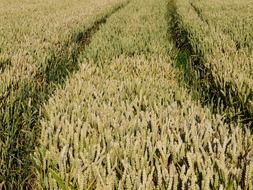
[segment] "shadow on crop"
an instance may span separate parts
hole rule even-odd
[[[0,104],[0,152],[1,156],[0,173],[0,188],[5,189],[33,189],[35,186],[34,177],[34,169],[36,166],[33,160],[33,153],[35,148],[38,143],[38,137],[40,133],[40,126],[39,122],[43,115],[43,111],[41,107],[49,98],[58,87],[63,85],[68,77],[75,71],[79,70],[78,59],[81,52],[84,51],[91,41],[93,36],[106,22],[107,18],[128,4],[126,3],[117,7],[111,12],[95,22],[92,26],[84,31],[77,31],[72,37],[70,43],[64,44],[59,52],[51,52],[35,76],[34,80],[26,80],[19,83],[18,85],[7,90],[6,96],[2,97]]]
[[[213,75],[211,70],[206,67],[204,57],[201,53],[195,52],[191,44],[190,36],[187,30],[180,22],[180,17],[177,13],[177,8],[176,8],[174,0],[171,0],[168,4],[168,9],[167,20],[169,21],[168,26],[168,36],[172,41],[174,45],[175,51],[175,67],[179,68],[183,73],[183,78],[184,84],[189,88],[193,95],[197,100],[200,100],[203,106],[208,106],[214,114],[219,114],[224,115],[224,121],[227,123],[240,123],[244,124],[252,129],[253,127],[253,114],[251,111],[252,109],[248,107],[245,103],[240,100],[238,92],[232,88],[230,83],[226,82],[224,86],[221,86],[216,80]],[[182,81],[182,79],[178,80]]]

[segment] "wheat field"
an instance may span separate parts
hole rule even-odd
[[[253,190],[253,102],[252,11],[253,3],[249,0],[204,1],[196,0],[68,0],[15,0],[11,1],[0,0],[0,189],[60,189],[64,190],[115,189],[200,189]]]

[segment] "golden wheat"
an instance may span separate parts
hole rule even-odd
[[[189,39],[195,51],[204,57],[206,67],[210,69],[218,86],[221,86],[222,93],[229,97],[232,93],[237,94],[236,100],[232,100],[231,104],[238,102],[243,105],[251,113],[253,113],[253,102],[252,98],[253,90],[252,88],[253,84],[252,72],[253,70],[252,55],[246,47],[238,50],[237,43],[232,36],[236,34],[228,35],[225,30],[230,27],[230,23],[226,24],[226,18],[232,19],[233,15],[231,10],[232,16],[226,16],[222,15],[223,19],[222,19],[216,15],[222,13],[226,6],[229,12],[231,6],[228,6],[229,3],[234,6],[233,11],[237,8],[238,4],[233,1],[227,1],[224,3],[205,3],[197,1],[197,2],[191,4],[191,1],[185,0],[176,1],[177,12],[180,24],[189,34]],[[241,27],[239,28],[231,28],[232,31],[236,33],[241,33],[245,31],[245,36],[249,32]],[[210,12],[205,12],[201,15],[202,11],[198,9],[199,4],[204,4],[206,10],[210,5]],[[217,6],[222,10],[215,14],[211,11],[214,6],[218,10]],[[242,5],[246,6],[248,1],[243,1]],[[250,14],[246,10],[246,13],[242,12],[241,13],[246,15]],[[231,91],[227,92],[229,86]],[[250,22],[246,22],[250,27]]]
[[[90,44],[83,53],[79,60],[82,64],[79,70],[66,82],[66,86],[57,90],[44,107],[46,115],[41,121],[42,128],[41,143],[36,152],[35,159],[39,168],[37,172],[37,181],[42,188],[51,189],[67,188],[88,189],[219,189],[225,188],[240,189],[252,188],[253,175],[252,171],[253,141],[249,129],[238,126],[224,124],[223,119],[220,115],[212,115],[209,109],[201,107],[199,103],[192,100],[190,95],[184,88],[179,86],[177,81],[181,74],[173,68],[171,57],[173,45],[168,41],[167,26],[167,2],[163,0],[132,0],[129,5],[108,19],[107,23],[96,33]]]
[[[107,17],[122,6],[128,2],[124,0],[100,0],[96,1],[86,0],[75,0],[71,1],[63,0],[46,1],[38,0],[29,0],[15,1],[0,0],[0,189],[34,189],[34,164],[31,156],[37,143],[37,136],[40,132],[39,120],[42,112],[40,108],[42,104],[46,101],[57,85],[64,83],[64,81],[71,72],[78,68],[77,59],[79,53],[89,42],[90,36],[97,30],[99,26],[105,22]]]
[[[0,72],[0,97],[12,85],[26,79],[32,80],[39,71],[40,67],[46,67],[47,61],[54,54],[58,54],[69,44],[67,48],[70,52],[73,47],[71,46],[73,36],[88,29],[97,20],[102,17],[111,10],[113,6],[120,5],[123,1],[107,0],[89,1],[78,0],[70,1],[42,1],[38,0],[34,2],[19,3],[15,2],[8,3],[4,0],[2,0],[3,5],[0,9],[0,19],[3,23],[0,23],[0,41],[1,49],[0,53],[1,63],[4,64],[11,63],[6,67],[4,72]]]

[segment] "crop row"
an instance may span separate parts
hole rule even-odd
[[[37,0],[39,2],[31,3],[21,3],[13,2],[1,7],[0,17],[2,21],[0,31],[0,61],[1,65],[0,80],[0,97],[2,97],[11,86],[16,86],[15,84],[26,79],[34,78],[37,74],[47,66],[54,56],[60,57],[68,53],[70,55],[74,53],[75,49],[75,43],[78,43],[84,31],[92,26],[96,20],[104,16],[115,3],[119,4],[123,1],[118,2],[114,0],[101,0],[94,2],[89,0],[89,1],[76,0],[69,3],[69,1],[50,1],[46,2]]]
[[[190,2],[193,3],[192,4],[207,23],[214,27],[218,30],[223,32],[228,35],[234,40],[236,44],[237,50],[245,51],[245,53],[252,54],[253,36],[252,31],[252,24],[253,26],[252,18],[253,16],[251,11],[253,7],[251,0],[244,0],[239,2],[231,1],[233,0],[227,1],[219,1],[215,0],[209,1],[204,1],[194,0]]]
[[[37,165],[37,184],[43,189],[156,189],[252,189],[253,165],[252,157],[253,153],[253,142],[250,132],[247,128],[224,124],[221,116],[211,114],[209,109],[201,107],[199,103],[192,100],[188,91],[178,85],[178,79],[183,75],[174,68],[172,59],[173,53],[173,45],[168,38],[168,22],[172,21],[167,17],[168,5],[165,0],[132,0],[127,6],[109,18],[92,39],[91,43],[80,56],[80,70],[67,80],[65,87],[58,89],[45,106],[45,116],[41,121],[42,130],[40,144],[36,152],[35,158]]]
[[[90,1],[77,0],[71,1],[39,1],[41,0],[22,2],[1,0],[0,3],[0,72],[0,188],[11,189],[26,187],[32,189],[34,174],[34,165],[31,155],[37,143],[37,135],[41,133],[38,120],[41,116],[42,112],[40,108],[57,86],[64,83],[65,78],[78,67],[77,59],[80,51],[89,42],[92,32],[96,32],[100,24],[105,23],[105,18],[111,14],[127,1],[106,0]]]
[[[212,82],[215,87],[222,98],[225,99],[225,104],[233,108],[234,115],[243,115],[243,120],[252,121],[253,105],[253,82],[252,73],[253,69],[252,56],[248,51],[238,50],[237,45],[230,35],[222,31],[222,29],[213,24],[209,20],[209,14],[202,14],[201,9],[197,8],[197,3],[191,3],[187,0],[181,0],[179,1],[175,1],[176,13],[176,20],[179,30],[183,30],[187,33],[181,38],[187,38],[193,49],[193,54],[197,54],[203,61],[204,66],[209,70],[214,80]],[[222,19],[217,19],[217,23],[222,22]],[[209,7],[212,7],[211,2]]]

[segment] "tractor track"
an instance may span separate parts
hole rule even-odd
[[[38,143],[38,138],[37,137],[40,133],[39,121],[43,116],[42,106],[59,86],[64,85],[65,81],[71,74],[79,69],[78,57],[90,43],[94,34],[106,23],[107,19],[131,2],[129,0],[117,6],[111,11],[93,23],[93,25],[80,32],[73,35],[71,39],[72,41],[73,49],[70,53],[67,47],[62,49],[59,55],[53,52],[46,61],[46,67],[41,67],[35,75],[33,80],[27,80],[13,84],[6,91],[0,98],[1,102],[0,103],[0,140],[5,144],[8,140],[8,145],[6,145],[5,156],[6,168],[0,168],[0,178],[2,182],[2,189],[14,189],[13,184],[20,186],[20,183],[26,190],[34,187],[34,172],[35,163],[33,162],[32,153]],[[17,152],[15,147],[20,147]],[[15,181],[8,181],[11,179],[15,179]]]
[[[211,70],[205,66],[204,56],[195,52],[194,51],[189,38],[189,34],[186,28],[179,24],[180,20],[178,13],[177,15],[176,6],[174,0],[171,0],[168,5],[168,17],[171,22],[169,25],[168,34],[171,38],[175,47],[176,56],[175,60],[176,66],[183,70],[184,76],[184,80],[187,86],[193,93],[201,102],[203,106],[209,105],[213,114],[218,114],[224,115],[225,121],[227,123],[241,123],[245,124],[251,128],[253,127],[253,116],[248,107],[243,103],[239,101],[239,95],[237,91],[232,88],[231,84],[227,83],[226,84],[225,88],[220,86],[215,80]],[[231,110],[235,113],[231,116]],[[225,95],[222,91],[226,91]]]

